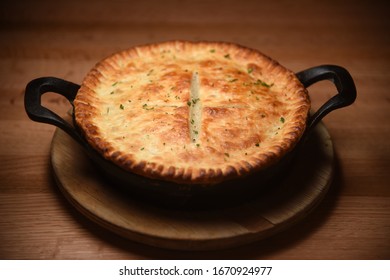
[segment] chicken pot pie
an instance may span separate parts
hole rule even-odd
[[[76,124],[87,141],[102,157],[125,170],[148,178],[183,184],[216,184],[231,179],[241,178],[259,171],[263,171],[275,164],[295,147],[305,130],[310,103],[307,91],[292,72],[258,51],[230,43],[173,41],[134,47],[110,56],[99,63],[88,73],[81,86],[74,101],[74,115]]]

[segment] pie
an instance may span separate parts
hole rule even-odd
[[[148,178],[183,184],[213,185],[234,178],[240,178],[267,168],[275,164],[295,147],[305,130],[310,103],[307,91],[294,74],[270,58],[255,50],[231,43],[210,42],[170,41],[161,43],[139,46],[114,54],[98,63],[85,77],[74,101],[74,111],[75,123],[87,141],[102,157],[125,170]]]

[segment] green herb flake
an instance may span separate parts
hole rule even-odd
[[[149,76],[153,73],[154,69],[151,69],[147,74],[147,76]]]
[[[124,108],[123,104],[120,104],[119,108],[123,110],[124,110]]]
[[[195,135],[196,133],[196,136],[199,132],[195,130],[193,131]]]
[[[196,144],[197,147],[200,147],[200,144]]]
[[[140,150],[141,150],[141,151],[145,149],[143,146]]]
[[[239,79],[233,79],[228,82],[234,82],[238,80]]]
[[[225,57],[223,58],[230,59],[230,54],[227,54],[223,56]]]
[[[194,99],[192,99],[192,104],[194,105],[199,101],[201,100],[198,98]]]
[[[280,122],[283,123],[285,122],[285,118],[284,117],[280,117]]]
[[[115,93],[116,92],[112,91],[110,93],[111,95]]]
[[[189,106],[191,106],[191,101],[188,101],[187,104]]]
[[[256,143],[255,146],[258,147],[260,146],[260,143]]]
[[[215,49],[211,49],[210,52],[211,53],[215,53]]]
[[[256,85],[261,85],[268,88],[272,87],[274,84],[272,83],[273,84],[268,84],[265,82],[259,79],[253,84]]]
[[[119,82],[117,81],[113,83],[112,86],[116,86]]]
[[[249,68],[247,71],[249,75],[250,74],[253,72],[253,68]]]
[[[155,108],[153,107],[149,107],[148,104],[147,105],[146,103],[142,105],[142,108],[146,110],[152,110]]]
[[[225,153],[223,154],[227,157],[230,157],[229,153]]]

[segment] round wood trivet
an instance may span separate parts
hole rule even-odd
[[[71,204],[87,217],[110,231],[137,242],[164,248],[183,250],[211,250],[232,247],[262,239],[281,231],[302,219],[321,201],[330,186],[333,175],[333,163],[334,159],[332,142],[325,126],[320,122],[312,133],[303,147],[292,163],[290,170],[285,174],[285,178],[270,190],[257,198],[245,203],[227,208],[198,211],[183,211],[161,208],[126,196],[100,177],[97,171],[84,153],[81,147],[62,130],[57,129],[53,138],[51,150],[51,159],[53,171],[59,187]]]

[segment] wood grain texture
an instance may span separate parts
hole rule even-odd
[[[244,1],[162,1],[113,1],[93,0],[79,1],[0,1],[0,161],[0,259],[163,259],[190,258],[213,259],[390,259],[390,143],[390,119],[388,86],[390,78],[389,4],[385,1]],[[112,53],[134,45],[173,39],[208,40],[230,41],[259,49],[295,72],[320,64],[338,64],[348,69],[356,82],[359,97],[351,107],[330,113],[324,120],[334,143],[336,159],[336,176],[330,191],[318,208],[300,224],[270,238],[253,244],[219,251],[190,253],[159,249],[139,244],[117,236],[90,222],[71,207],[64,199],[51,176],[49,161],[50,145],[55,128],[48,125],[35,123],[28,119],[23,108],[23,90],[29,81],[40,76],[55,76],[80,83],[87,72],[96,62]],[[322,82],[309,88],[313,106],[317,108],[336,91],[332,84]],[[71,106],[54,95],[47,98],[46,104],[62,114]]]

